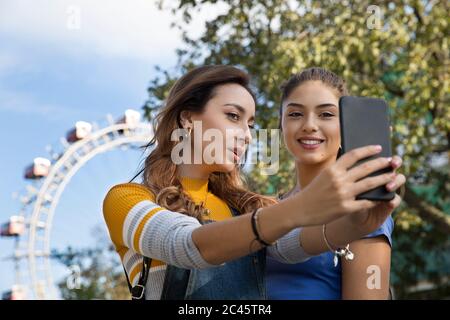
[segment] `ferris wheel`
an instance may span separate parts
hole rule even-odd
[[[118,148],[141,146],[149,141],[153,135],[153,129],[150,123],[142,122],[140,112],[128,108],[122,117],[115,121],[111,115],[107,116],[107,126],[101,127],[95,123],[80,121],[76,122],[73,128],[67,132],[66,136],[60,140],[63,147],[61,152],[54,152],[52,148],[47,149],[51,155],[50,159],[39,157],[34,159],[33,163],[25,169],[24,178],[31,183],[27,185],[25,194],[20,197],[21,207],[19,213],[10,217],[9,221],[1,225],[0,236],[15,239],[13,256],[15,275],[14,284],[11,289],[3,294],[2,298],[10,300],[23,299],[56,299],[56,293],[54,289],[50,258],[50,237],[55,210],[62,194],[73,176],[91,159],[97,155]]]

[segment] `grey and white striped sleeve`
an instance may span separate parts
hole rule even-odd
[[[279,239],[274,245],[267,247],[267,255],[282,263],[291,264],[300,263],[309,260],[312,256],[305,252],[300,242],[300,238],[301,228],[296,228],[285,235]]]
[[[154,214],[146,221],[140,234],[137,234],[137,226],[146,214],[155,208],[157,205],[150,201],[146,200],[139,203],[133,208],[129,212],[123,228],[123,238],[126,245],[145,256],[162,261],[168,264],[187,269],[201,269],[219,266],[211,264],[204,260],[192,239],[192,232],[201,225],[197,219],[183,214],[164,209],[164,208]],[[134,248],[135,243],[131,240],[138,236],[138,248]]]

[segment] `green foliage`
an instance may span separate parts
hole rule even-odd
[[[109,239],[99,239],[96,246],[77,249],[74,249],[70,246],[61,251],[53,250],[51,257],[68,268],[68,270],[75,266],[79,269],[80,273],[69,274],[66,278],[62,279],[57,285],[60,290],[61,297],[65,300],[90,300],[95,299],[106,300],[116,300],[131,299],[126,279],[117,254],[110,243]],[[78,277],[79,286],[72,287],[67,285],[68,283],[73,284]],[[103,232],[98,229],[97,231]]]

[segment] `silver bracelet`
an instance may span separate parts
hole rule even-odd
[[[326,224],[323,224],[322,231],[324,240],[326,245],[331,252],[334,252],[334,257],[333,262],[334,260],[334,266],[336,267],[338,263],[338,256],[340,257],[344,256],[346,260],[350,260],[350,261],[354,259],[354,254],[350,251],[348,243],[345,247],[346,248],[340,248],[334,249],[332,245],[329,242],[326,236]]]

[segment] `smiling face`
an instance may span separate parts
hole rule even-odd
[[[337,155],[340,144],[340,131],[338,101],[340,96],[338,91],[328,86],[321,81],[317,80],[311,80],[305,82],[294,88],[282,103],[282,119],[281,124],[285,143],[288,150],[298,163],[305,165],[314,165],[335,160]]]
[[[245,88],[240,85],[231,83],[218,86],[215,88],[211,99],[209,99],[201,113],[191,113],[190,118],[192,122],[201,122],[201,133],[195,132],[195,125],[192,135],[203,137],[201,148],[193,144],[194,152],[206,155],[203,160],[209,161],[208,156],[204,153],[206,148],[215,142],[215,138],[210,140],[206,138],[205,132],[210,131],[214,136],[214,131],[221,134],[218,136],[223,140],[216,145],[221,147],[222,157],[215,163],[211,164],[207,164],[209,172],[229,172],[236,168],[236,165],[244,155],[246,149],[251,141],[251,134],[250,129],[254,127],[255,102],[252,96]]]

